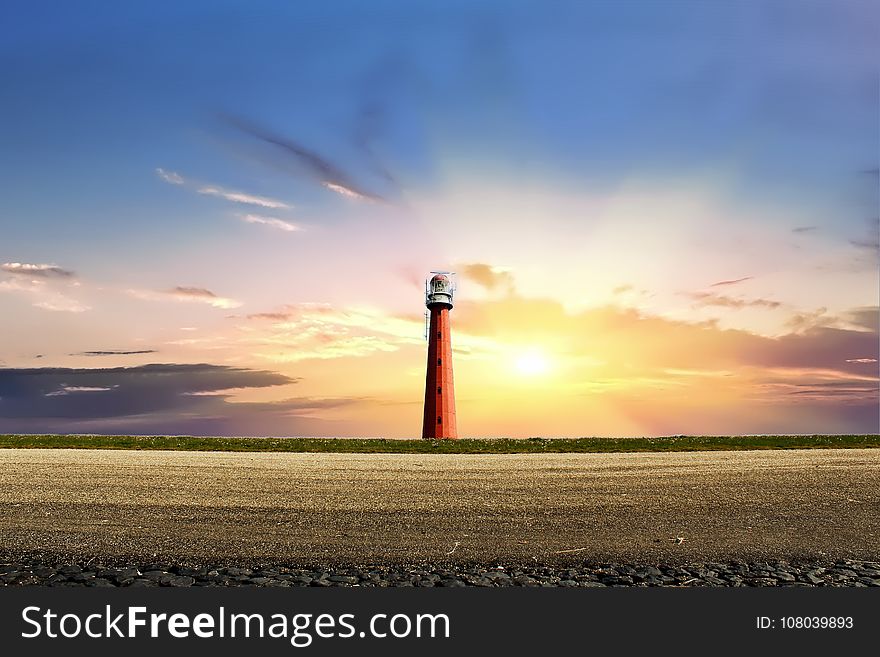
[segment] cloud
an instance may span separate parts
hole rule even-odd
[[[816,231],[819,228],[816,226],[803,226],[799,227],[792,228],[793,233],[799,234]]]
[[[359,191],[351,187],[346,186],[338,182],[322,181],[321,185],[327,189],[342,196],[359,200],[365,200],[369,201],[382,200],[378,197],[372,196]]]
[[[776,309],[783,305],[780,302],[762,298],[755,298],[751,299],[737,298],[705,292],[697,292],[687,295],[696,301],[696,305],[701,306],[711,306],[738,309],[749,307],[755,307],[771,309]],[[725,284],[729,284],[732,282],[723,282],[714,285]]]
[[[89,310],[92,308],[74,299],[58,295],[44,299],[33,304],[36,307],[55,312],[60,312],[81,313]]]
[[[175,172],[168,171],[162,168],[156,168],[156,175],[162,180],[170,184],[194,189],[199,194],[218,197],[236,203],[252,205],[273,209],[290,209],[291,206],[279,200],[267,197],[254,195],[239,191],[229,190],[217,185],[195,183]]]
[[[9,280],[0,281],[0,292],[20,293],[31,297],[33,306],[39,308],[50,311],[79,313],[87,311],[90,307],[77,299],[70,296],[66,293],[71,279],[65,277],[59,278],[35,278],[16,276]]]
[[[311,177],[328,190],[346,197],[366,201],[387,202],[383,196],[363,189],[337,166],[324,157],[293,140],[273,133],[248,120],[234,117],[225,117],[227,122],[243,133],[275,148],[292,159]]]
[[[786,320],[785,326],[795,332],[798,332],[807,329],[822,326],[832,326],[838,323],[838,318],[830,316],[826,307],[822,307],[810,312],[806,312],[796,313]]]
[[[103,392],[110,391],[118,387],[118,385],[108,386],[109,387],[93,386],[75,386],[63,385],[57,390],[44,394],[48,397],[57,396],[61,396],[73,393],[90,392]]]
[[[507,269],[482,263],[463,264],[459,268],[463,277],[475,282],[490,291],[502,287],[509,291],[514,290],[514,280],[512,275]]]
[[[182,176],[181,176],[175,172],[167,171],[161,168],[156,168],[156,172],[159,177],[166,182],[176,185],[184,185],[185,181]]]
[[[246,214],[244,215],[238,215],[239,219],[247,223],[266,225],[286,232],[295,232],[303,230],[299,226],[278,218],[252,214]]]
[[[269,312],[265,313],[257,313],[246,315],[246,319],[257,320],[284,321],[290,319],[292,313],[284,312]]]
[[[753,280],[753,276],[746,276],[748,277],[737,278],[739,279],[725,280],[721,281],[711,284],[710,287],[728,286],[737,284],[749,280]]]
[[[73,356],[104,356],[127,355],[136,355],[157,353],[156,349],[149,349],[145,350],[105,350],[87,351],[71,354]]]
[[[558,300],[512,296],[484,301],[462,300],[456,307],[455,327],[458,335],[491,338],[502,345],[528,343],[554,345],[566,359],[588,358],[586,362],[602,362],[596,371],[604,371],[623,378],[653,376],[660,370],[730,371],[751,381],[779,369],[791,372],[791,377],[797,379],[806,371],[822,371],[833,377],[866,377],[863,364],[847,360],[880,357],[880,337],[876,326],[880,307],[855,309],[839,317],[841,326],[807,326],[804,330],[769,338],[742,330],[723,329],[711,322],[691,322],[653,315],[631,308],[605,306],[569,313]]]
[[[873,358],[855,358],[851,359],[846,359],[846,363],[851,363],[868,364],[877,363],[879,359]]]
[[[44,417],[51,418],[79,418],[116,417],[163,411],[197,410],[205,402],[193,397],[191,393],[248,388],[261,388],[296,383],[295,379],[273,372],[204,364],[187,365],[177,364],[152,364],[135,367],[95,369],[54,368],[0,369],[0,418]]]
[[[299,303],[286,305],[275,311],[250,314],[243,317],[236,316],[232,318],[249,320],[249,324],[235,326],[235,332],[206,337],[197,341],[184,341],[188,344],[213,349],[225,347],[239,352],[243,350],[256,357],[274,362],[293,362],[369,356],[381,352],[394,352],[406,345],[423,344],[424,319],[419,313],[408,316],[397,316],[366,308],[339,308],[323,303]]]
[[[249,204],[272,209],[285,209],[291,207],[287,204],[278,200],[225,189],[220,186],[201,186],[196,190],[200,194],[219,197],[234,202],[244,204]]]
[[[376,103],[368,103],[362,107],[357,118],[357,123],[353,141],[355,146],[364,156],[378,176],[392,185],[397,186],[397,180],[378,156],[375,151],[373,144],[382,131],[382,125],[385,121],[385,111]]]
[[[69,270],[63,269],[55,265],[45,264],[32,264],[13,262],[1,264],[0,269],[6,273],[33,279],[41,279],[56,278],[69,279],[75,277],[75,273]]]
[[[624,294],[633,290],[633,286],[630,284],[626,284],[614,287],[611,294],[618,295]]]
[[[278,388],[298,383],[299,379],[270,371],[205,364],[151,364],[137,367],[100,369],[46,368],[16,369],[0,368],[0,431],[39,433],[102,433],[222,435],[333,435],[334,424],[322,417],[323,412],[369,401],[359,397],[291,397],[267,402],[240,402],[233,399],[234,391]]]
[[[203,303],[218,308],[230,309],[242,306],[241,302],[228,298],[218,296],[213,292],[205,288],[182,286],[177,286],[170,289],[161,291],[130,289],[126,291],[129,295],[140,299],[156,301],[174,300],[182,302],[188,302]]]

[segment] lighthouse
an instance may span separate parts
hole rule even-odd
[[[450,312],[453,306],[453,298],[455,287],[448,272],[437,273],[426,282],[426,295],[425,302],[428,310],[427,335],[428,347],[424,411],[422,437],[426,439],[457,439],[457,435],[452,360],[450,321]]]

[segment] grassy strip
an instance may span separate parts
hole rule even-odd
[[[19,435],[0,434],[0,448],[86,448],[142,450],[230,451],[241,452],[384,453],[437,453],[460,454],[548,453],[659,452],[726,450],[833,448],[880,448],[880,435],[714,436],[675,436],[655,438],[599,438],[548,439],[542,438],[517,439],[403,440],[343,438],[274,438],[159,436]]]

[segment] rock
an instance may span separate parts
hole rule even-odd
[[[257,586],[265,586],[273,582],[273,578],[262,576],[260,577],[256,577],[251,579],[251,583]]]
[[[812,585],[820,585],[824,583],[824,580],[813,572],[807,572],[801,576],[803,580]]]
[[[177,587],[188,587],[192,586],[195,581],[194,577],[188,576],[173,576],[167,580],[160,580],[161,583],[168,586]]]
[[[682,566],[634,564],[587,564],[558,568],[548,565],[534,565],[526,567],[444,566],[343,568],[323,570],[267,566],[251,568],[201,566],[197,567],[153,564],[118,567],[63,565],[56,569],[53,564],[39,561],[0,565],[0,586],[30,585],[107,587],[114,586],[250,586],[273,587],[303,586],[428,587],[472,587],[515,586],[572,588],[576,587],[667,586],[803,586],[880,587],[880,562],[846,561],[790,564],[782,561],[767,563],[696,563]]]
[[[170,576],[170,574],[163,571],[155,570],[150,570],[143,573],[142,578],[148,580],[152,581],[157,582],[164,577]]]
[[[226,568],[223,572],[228,575],[233,577],[248,576],[252,574],[252,570],[245,568],[239,568],[232,567]]]

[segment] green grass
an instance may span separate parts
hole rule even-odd
[[[17,435],[0,434],[0,448],[46,448],[213,451],[259,452],[397,453],[427,454],[432,453],[464,454],[626,452],[654,452],[826,448],[880,448],[880,435],[797,435],[763,436],[675,436],[655,438],[603,438],[599,437],[568,439],[548,438],[511,439],[407,440],[340,438],[272,438],[161,436]]]

